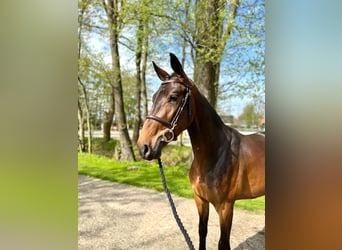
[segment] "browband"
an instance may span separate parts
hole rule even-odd
[[[190,88],[189,84],[186,84],[182,82],[174,80],[168,80],[164,81],[160,84],[163,85],[170,83],[177,83],[182,85],[189,89]]]

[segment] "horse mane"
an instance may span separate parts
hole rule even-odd
[[[224,133],[229,145],[230,145],[230,153],[237,158],[239,154],[240,136],[241,134],[235,129],[225,124],[222,119],[217,112],[212,106],[204,95],[199,91],[197,87],[193,84],[194,85],[196,90],[196,94],[199,96],[198,100],[202,102],[208,110],[210,115],[210,121],[218,128],[216,129],[221,129]]]
[[[208,109],[212,119],[211,120],[215,125],[220,126],[225,126],[224,122],[223,122],[221,117],[219,116],[217,112],[212,106],[207,99],[202,93],[198,92],[200,94],[201,98],[201,101],[206,104],[205,105]]]

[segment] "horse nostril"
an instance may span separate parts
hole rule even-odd
[[[143,147],[143,152],[145,156],[148,152],[149,150],[149,149],[148,145],[144,144]]]
[[[145,158],[149,158],[147,157],[149,156],[151,151],[149,146],[147,144],[143,144],[142,148],[141,149],[142,156]]]

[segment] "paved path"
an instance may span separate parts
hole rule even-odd
[[[163,249],[180,250],[187,249],[186,243],[174,219],[165,194],[159,192],[101,180],[90,177],[79,175],[78,188],[78,207],[79,211],[78,226],[78,250],[127,249],[158,250]],[[232,249],[240,250],[251,249],[265,249],[264,236],[264,212],[251,213],[235,208],[231,238]],[[196,207],[193,200],[173,196],[179,215],[194,244],[195,248],[198,248],[198,242],[197,225],[198,219]],[[218,217],[213,207],[211,206],[208,226],[207,249],[216,249],[219,236],[219,228]]]

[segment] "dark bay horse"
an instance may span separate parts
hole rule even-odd
[[[187,129],[191,140],[194,157],[189,174],[190,181],[193,189],[199,216],[199,232],[200,240],[199,249],[203,250],[206,246],[206,240],[209,209],[209,202],[213,204],[219,216],[221,232],[218,249],[230,249],[229,239],[230,235],[233,215],[234,200],[254,198],[265,194],[265,137],[261,134],[242,135],[236,130],[224,124],[216,112],[185,73],[176,55],[170,54],[171,67],[175,71],[170,75],[153,62],[154,69],[162,82],[160,87],[153,97],[153,103],[151,115],[147,116],[137,143],[141,156],[148,160],[160,158],[162,148],[177,137],[183,130]]]

